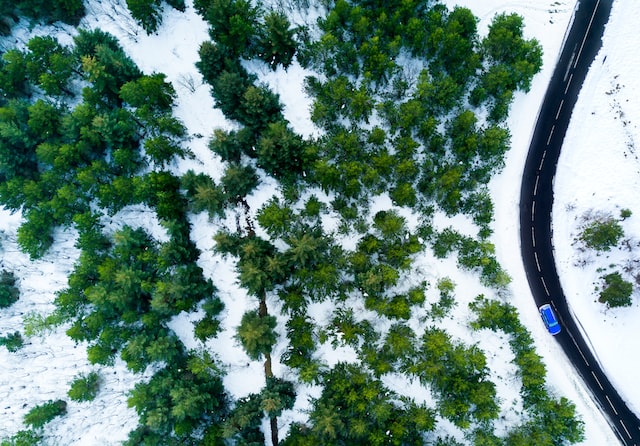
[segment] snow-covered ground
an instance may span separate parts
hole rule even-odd
[[[640,408],[640,392],[634,382],[633,343],[639,330],[631,323],[640,306],[608,312],[594,299],[594,286],[603,258],[597,258],[587,267],[574,267],[577,252],[572,244],[582,215],[589,209],[619,214],[619,208],[630,208],[634,215],[624,223],[627,236],[640,240],[640,208],[633,199],[639,188],[640,166],[632,141],[638,136],[639,106],[634,105],[632,93],[640,86],[640,76],[633,76],[640,59],[633,60],[634,20],[640,12],[640,4],[632,0],[617,0],[608,29],[604,49],[589,76],[564,147],[556,183],[555,242],[565,292],[611,378],[635,409]],[[555,342],[544,329],[532,300],[520,257],[518,215],[520,177],[536,116],[575,5],[575,0],[446,0],[449,5],[459,4],[470,8],[480,18],[479,29],[484,32],[494,14],[505,11],[524,15],[526,36],[538,38],[544,49],[544,70],[534,79],[530,94],[517,94],[508,123],[513,137],[504,172],[491,182],[496,214],[494,242],[498,259],[513,279],[509,295],[535,339],[538,351],[546,360],[551,388],[574,401],[586,425],[586,445],[612,445],[618,443]],[[197,159],[182,162],[177,168],[183,172],[190,168],[219,178],[223,167],[205,145],[214,127],[229,128],[231,124],[213,106],[213,102],[194,65],[199,44],[208,38],[206,25],[189,6],[186,13],[168,10],[158,34],[147,36],[128,16],[123,0],[104,1],[90,0],[83,26],[101,28],[116,35],[132,58],[146,72],[164,72],[179,94],[176,115],[184,121],[192,138],[189,144]],[[34,405],[50,399],[65,398],[69,382],[77,373],[91,370],[83,346],[74,347],[61,330],[43,339],[35,338],[21,351],[11,354],[0,347],[0,439],[19,430],[22,416]],[[194,217],[194,239],[203,253],[200,262],[207,276],[214,280],[226,305],[221,339],[209,346],[223,358],[228,370],[224,383],[233,396],[242,396],[259,390],[265,381],[259,363],[249,361],[232,337],[244,311],[255,305],[255,301],[236,285],[231,262],[211,253],[215,229],[202,214]],[[55,291],[63,287],[77,253],[72,248],[74,234],[60,234],[61,244],[43,260],[33,263],[17,251],[14,234],[19,220],[4,211],[0,213],[0,266],[15,271],[21,283],[21,300],[2,315],[1,333],[18,330],[21,319],[27,311],[50,312]],[[122,441],[138,421],[134,411],[126,407],[126,393],[141,376],[132,376],[120,363],[103,377],[104,386],[95,402],[69,405],[69,414],[50,426],[55,444],[104,445]],[[315,131],[309,120],[308,103],[301,89],[305,71],[295,65],[286,72],[263,70],[260,77],[281,95],[286,115],[297,132],[308,135]],[[489,358],[504,413],[517,408],[518,383],[507,353],[497,347],[506,342],[497,335],[486,334],[480,344]],[[434,259],[423,259],[428,281],[450,276],[458,285],[460,301],[456,308],[464,318],[467,300],[484,291],[472,275],[458,271],[454,259],[446,259],[433,269]],[[254,210],[276,191],[272,184],[265,185],[248,200]],[[415,392],[401,381],[390,378],[389,386],[400,393]],[[305,402],[299,397],[295,408],[298,414],[285,412],[283,421],[298,419]],[[624,251],[604,262],[621,264],[631,259],[632,253]],[[453,329],[453,336],[473,343],[469,330]],[[468,224],[463,217],[456,223],[437,215],[435,225]],[[176,331],[188,331],[188,316],[175,320]],[[317,307],[314,317],[320,318],[329,310]],[[286,373],[280,364],[274,364],[275,374]],[[68,258],[61,262],[57,255],[64,249]],[[317,389],[309,388],[305,394],[317,396]]]

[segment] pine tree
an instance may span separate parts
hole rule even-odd
[[[26,55],[26,62],[27,74],[33,83],[40,86],[47,94],[52,95],[69,94],[68,84],[76,67],[76,63],[71,52],[68,48],[62,46],[55,38],[48,36],[36,36],[28,42],[27,47],[29,51]]]
[[[255,170],[251,166],[232,163],[230,163],[225,170],[224,174],[221,181],[225,194],[229,199],[237,202],[245,197],[253,191],[257,187],[259,180]]]
[[[264,16],[264,23],[261,27],[258,38],[258,56],[268,64],[273,71],[280,65],[285,69],[290,66],[297,49],[297,43],[295,39],[295,32],[291,27],[290,23],[286,15],[282,12],[275,11],[271,11]]]
[[[261,317],[257,312],[249,311],[243,315],[240,325],[237,330],[236,338],[242,345],[248,356],[253,360],[258,360],[263,356],[270,353],[277,339],[277,335],[274,330],[277,324],[275,316],[265,316]]]
[[[262,132],[257,145],[257,159],[258,165],[271,175],[277,178],[284,179],[294,179],[303,172],[309,161],[307,158],[306,145],[302,138],[291,130],[288,126],[286,121],[277,121],[267,125],[266,129]]]
[[[0,308],[6,308],[10,306],[18,300],[20,294],[19,289],[16,285],[16,279],[14,273],[9,271],[3,270],[0,273]]]
[[[127,6],[132,16],[142,27],[149,35],[156,32],[162,20],[162,8],[159,0],[126,0]]]
[[[67,403],[63,400],[49,401],[33,408],[24,416],[24,423],[34,428],[39,428],[43,426],[54,418],[66,414],[67,408]]]

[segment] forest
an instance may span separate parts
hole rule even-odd
[[[111,33],[81,27],[84,7],[80,0],[1,2],[3,33],[9,35],[20,19],[43,23],[61,21],[77,27],[70,46],[48,36],[33,36],[24,47],[4,48],[0,60],[0,205],[23,216],[17,243],[34,261],[47,253],[55,242],[55,228],[75,229],[79,257],[65,289],[57,293],[54,311],[35,320],[21,333],[0,333],[0,344],[17,354],[27,333],[57,327],[86,349],[88,360],[102,371],[121,359],[133,373],[154,372],[129,391],[128,402],[140,419],[124,445],[490,445],[569,445],[583,440],[583,426],[572,402],[553,393],[545,383],[545,366],[508,296],[509,274],[497,261],[492,241],[493,203],[486,184],[503,167],[511,136],[505,122],[514,93],[528,90],[543,61],[539,42],[524,37],[522,16],[498,13],[483,37],[470,10],[433,1],[324,0],[315,5],[323,14],[311,27],[293,24],[290,11],[247,0],[194,0],[193,7],[209,26],[209,39],[200,45],[196,65],[216,104],[234,128],[211,128],[207,146],[225,165],[218,180],[204,172],[177,169],[177,160],[193,158],[187,128],[173,113],[177,92],[162,73],[143,73]],[[203,213],[218,223],[236,219],[213,234],[215,255],[234,261],[237,282],[253,300],[236,328],[235,339],[251,361],[263,363],[263,389],[237,399],[224,386],[225,360],[208,350],[224,326],[225,306],[213,281],[198,263],[202,254],[192,238],[192,216]],[[421,278],[416,264],[426,255],[439,259],[454,258],[460,269],[477,276],[488,295],[473,296],[467,328],[480,337],[491,331],[503,335],[514,358],[522,407],[517,422],[506,426],[485,350],[448,332],[463,291],[449,277]],[[2,446],[47,444],[47,423],[65,415],[68,405],[91,400],[100,392],[100,373],[79,376],[70,386],[67,400],[52,400],[31,408],[15,435],[2,441]],[[299,136],[285,117],[284,105],[253,67],[285,71],[295,63],[314,73],[304,82],[318,136]],[[161,27],[164,7],[185,11],[184,1],[126,0],[131,15],[148,34]],[[104,223],[132,205],[152,210],[167,236],[161,240],[131,224],[111,232]],[[204,314],[192,327],[202,348],[189,350],[169,325],[182,312]],[[293,409],[304,385],[319,388],[302,421],[282,426],[283,413]],[[474,235],[432,225],[435,213],[468,216],[478,232]],[[11,270],[0,272],[0,309],[19,300],[19,286]],[[430,392],[431,402],[390,389],[388,378],[397,376]],[[268,181],[276,181],[278,193],[252,211],[247,198]],[[326,345],[353,350],[356,361],[328,361],[320,352]],[[328,321],[317,320],[310,308],[327,303],[333,310]],[[388,196],[392,207],[372,212],[372,205],[379,196]],[[274,355],[278,342],[286,345],[283,355]],[[297,9],[312,7],[299,0]]]

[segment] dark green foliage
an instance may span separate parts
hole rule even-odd
[[[258,360],[266,354],[269,354],[277,339],[277,335],[274,330],[277,324],[277,319],[273,316],[260,316],[256,311],[249,311],[244,314],[237,330],[236,339],[240,342],[248,356],[253,360]]]
[[[477,119],[474,113],[470,110],[464,110],[453,119],[449,124],[448,132],[451,139],[452,147],[455,156],[463,163],[468,164],[475,157],[479,144],[477,130]]]
[[[611,248],[617,245],[624,235],[624,231],[619,222],[612,218],[607,218],[599,220],[594,220],[585,227],[579,237],[584,242],[587,247],[600,251],[610,251]]]
[[[176,240],[160,248],[143,230],[126,227],[114,235],[115,243],[109,252],[97,259],[88,256],[80,259],[93,262],[87,273],[94,277],[85,288],[75,287],[82,284],[82,276],[70,281],[71,288],[59,297],[73,306],[91,304],[90,310],[77,318],[67,334],[74,339],[91,341],[92,345],[88,350],[89,360],[94,363],[110,363],[115,354],[122,349],[122,357],[133,371],[141,371],[152,362],[175,360],[180,355],[181,347],[174,334],[161,325],[161,321],[182,311],[190,311],[200,299],[213,298],[214,286],[202,277],[202,271],[195,263],[175,264],[174,261],[187,261],[190,255],[181,253],[187,246],[177,252]],[[143,330],[138,323],[140,319],[144,323]]]
[[[434,446],[463,446],[463,444],[456,441],[453,437],[447,436],[444,438],[439,437],[433,445]],[[494,446],[498,446],[498,443],[494,443]],[[497,437],[496,440],[498,440]]]
[[[123,101],[136,108],[137,113],[142,116],[155,114],[170,111],[176,96],[175,91],[171,84],[165,81],[166,77],[162,72],[150,75],[143,75],[132,81],[125,83],[120,89],[119,95]]]
[[[202,269],[195,263],[200,254],[190,237],[190,228],[185,215],[188,204],[181,191],[180,179],[158,168],[187,153],[180,147],[186,128],[170,114],[176,93],[162,74],[143,75],[113,37],[101,31],[78,30],[73,51],[49,37],[33,38],[23,52],[6,52],[0,64],[0,94],[11,88],[12,93],[0,99],[0,197],[3,207],[21,211],[26,221],[18,231],[18,244],[34,258],[43,255],[52,241],[53,228],[75,226],[78,232],[76,246],[82,251],[66,288],[56,294],[56,310],[50,317],[34,319],[33,328],[69,322],[68,335],[76,341],[87,341],[87,356],[91,363],[111,364],[118,354],[132,371],[160,370],[150,381],[137,387],[131,402],[139,412],[142,425],[131,434],[131,444],[186,444],[204,437],[211,444],[221,445],[220,424],[227,407],[218,368],[192,367],[191,357],[166,323],[177,313],[194,311],[201,302],[205,316],[197,334],[205,339],[218,333],[221,305],[211,281],[204,278]],[[169,239],[162,244],[155,241],[142,230],[125,227],[108,236],[101,222],[128,204],[145,204],[154,210]],[[97,389],[97,375],[92,374],[75,379],[68,396],[76,401],[92,399]],[[38,428],[64,410],[64,402],[53,402],[29,412],[24,422]],[[82,95],[69,102],[75,105],[69,110],[60,96],[69,94],[69,86],[84,85]],[[200,207],[214,208],[210,193],[198,195]],[[4,337],[8,347],[17,346],[18,335]],[[15,300],[10,290],[6,301]],[[171,4],[185,6],[178,0]],[[26,96],[33,93],[38,99]]]
[[[290,342],[287,350],[281,357],[281,361],[289,367],[297,369],[299,373],[300,381],[307,383],[318,383],[319,377],[323,368],[318,360],[312,357],[318,342],[314,325],[308,317],[301,315],[293,315],[286,325],[287,331],[287,336]]]
[[[495,249],[494,245],[488,242],[478,241],[474,239],[465,237],[462,241],[458,255],[458,263],[463,267],[467,269],[479,269],[482,281],[485,285],[497,288],[504,288],[510,283],[511,279],[497,261],[494,253]]]
[[[633,290],[633,284],[624,280],[619,272],[615,272],[601,277],[604,281],[604,285],[602,290],[599,294],[599,302],[604,303],[610,308],[616,307],[631,306],[632,302],[631,297]]]
[[[257,154],[253,151],[256,141],[252,131],[245,127],[239,130],[227,132],[220,129],[216,129],[209,145],[210,150],[219,155],[225,161],[240,162],[242,154],[247,155],[254,158]]]
[[[94,92],[102,95],[109,100],[117,102],[121,87],[128,82],[132,81],[141,76],[141,72],[135,64],[120,47],[118,43],[105,36],[102,32],[93,31],[76,36],[77,48],[76,52],[80,50],[82,66],[86,78],[92,85]],[[96,44],[92,49],[91,44]]]
[[[151,334],[147,332],[135,334],[128,339],[126,345],[122,348],[121,357],[126,363],[128,368],[135,372],[143,372],[149,363],[164,361],[171,364],[180,356],[180,352],[182,345],[173,333],[161,328],[155,333]]]
[[[173,221],[180,221],[187,208],[187,203],[184,197],[180,193],[180,179],[167,171],[153,171],[148,174],[134,178],[134,193],[139,202],[143,202],[155,209],[160,220]]]
[[[505,446],[515,446],[533,444],[538,445],[551,446],[559,444],[573,444],[578,443],[584,440],[584,423],[576,418],[575,405],[563,397],[558,400],[548,399],[540,407],[540,411],[536,413],[533,419],[516,428],[509,432],[505,440]]]
[[[495,331],[501,330],[510,335],[509,343],[515,355],[514,361],[518,367],[522,382],[521,394],[525,406],[532,415],[532,419],[510,431],[505,440],[506,445],[538,444],[550,445],[581,442],[584,437],[584,424],[577,416],[574,405],[563,397],[558,400],[551,398],[545,387],[545,367],[540,356],[536,354],[530,334],[520,322],[516,311],[513,306],[479,296],[470,306],[477,316],[477,320],[471,323],[474,329],[488,328]]]
[[[75,47],[74,52],[78,59],[87,56],[95,56],[99,48],[104,46],[114,51],[122,50],[116,37],[98,28],[90,30],[80,28],[77,35],[74,38]]]
[[[31,39],[27,45],[28,51],[25,56],[27,74],[32,82],[40,87],[47,94],[52,95],[69,94],[68,83],[72,76],[74,69],[76,69],[76,61],[71,52],[68,48],[62,46],[55,38],[48,36],[38,36]]]
[[[13,5],[6,1],[2,1],[4,2],[0,2],[0,35],[5,36],[11,34],[11,27],[18,21],[18,17],[14,14],[14,10]]]
[[[261,133],[271,123],[277,122],[282,120],[282,105],[279,100],[279,96],[271,91],[266,85],[257,86],[251,85],[245,90],[240,99],[240,107],[238,111],[238,121],[244,125],[252,129],[257,133]]]
[[[414,189],[412,185],[408,183],[400,183],[389,191],[389,195],[395,205],[399,206],[403,206],[414,207],[417,202],[417,197]]]
[[[29,104],[22,100],[13,100],[0,109],[0,178],[6,180],[18,176],[29,178],[33,177],[37,169],[35,149],[37,144],[42,141],[41,136],[29,129]]]
[[[260,396],[255,394],[251,394],[246,397],[241,398],[236,401],[236,406],[224,424],[223,429],[223,437],[234,440],[238,444],[249,446],[256,446],[265,444],[265,440],[264,435],[260,429],[263,417],[263,413]]]
[[[473,102],[478,103],[485,100],[489,101],[490,117],[495,123],[504,120],[508,112],[508,107],[514,91],[519,90],[528,91],[534,74],[538,72],[542,64],[542,48],[536,39],[527,40],[523,39],[523,19],[519,15],[502,13],[495,16],[490,26],[488,35],[483,39],[482,44],[488,58],[493,63],[484,72],[481,77],[478,89],[474,94]]]
[[[278,417],[281,415],[283,410],[289,410],[293,408],[295,402],[296,394],[293,383],[279,378],[271,377],[267,377],[265,388],[261,391],[260,398],[260,406],[268,418]]]
[[[339,307],[335,311],[329,326],[329,332],[337,337],[335,342],[343,343],[346,345],[350,345],[355,348],[361,344],[373,344],[377,339],[377,334],[369,321],[365,319],[357,322],[352,309],[346,309]]]
[[[67,403],[63,400],[49,401],[33,408],[24,416],[24,423],[33,428],[40,428],[58,416],[66,415],[67,407]]]
[[[26,59],[25,54],[16,49],[10,49],[3,53],[0,59],[0,91],[2,94],[2,101],[9,99],[14,99],[26,95],[29,90],[27,74]]]
[[[0,158],[2,162],[0,196],[4,205],[13,210],[22,208],[27,221],[20,229],[20,244],[33,257],[41,256],[51,243],[51,229],[59,225],[71,225],[75,215],[84,212],[94,198],[113,213],[136,200],[149,200],[152,206],[158,206],[158,193],[152,194],[154,187],[171,186],[158,175],[149,175],[150,180],[144,192],[141,183],[130,178],[141,167],[140,142],[146,136],[143,144],[149,159],[162,166],[178,155],[183,156],[185,152],[180,146],[180,140],[184,135],[184,127],[170,115],[175,92],[162,75],[142,76],[136,66],[124,53],[116,39],[102,31],[81,31],[75,39],[76,47],[73,52],[49,37],[37,37],[30,40],[25,55],[25,76],[30,77],[48,93],[54,95],[64,92],[66,84],[81,70],[94,85],[83,90],[84,101],[71,111],[46,98],[30,103],[24,100],[10,100],[0,111]],[[159,209],[162,218],[168,218],[182,202],[176,187],[171,204]],[[125,101],[128,109],[121,108]]]
[[[167,5],[168,4],[179,11],[184,12],[186,8],[185,1],[183,0],[166,0]]]
[[[234,59],[234,56],[228,48],[215,42],[206,41],[201,44],[198,54],[200,58],[195,65],[207,83],[213,86],[218,76],[224,71],[246,73],[240,64],[238,60]]]
[[[623,220],[625,220],[632,216],[632,212],[630,209],[624,208],[626,209],[621,209],[620,214],[620,218]]]
[[[411,357],[415,354],[416,340],[415,334],[410,327],[401,323],[394,323],[389,329],[380,350],[374,353],[378,359],[382,359],[394,367],[399,367],[402,363],[404,357]]]
[[[160,166],[163,167],[173,160],[177,157],[183,158],[187,152],[182,148],[178,142],[171,138],[163,135],[160,135],[148,138],[143,143],[146,155],[152,160]]]
[[[259,179],[254,168],[248,165],[229,163],[226,168],[223,176],[221,182],[225,195],[231,200],[235,202],[239,201],[251,193],[259,184]]]
[[[261,227],[267,231],[271,237],[281,237],[287,234],[295,220],[295,216],[293,210],[285,204],[280,202],[279,198],[271,198],[258,212],[257,219]]]
[[[450,216],[460,212],[470,213],[481,228],[481,241],[452,232],[435,235],[425,222],[419,236],[435,243],[437,257],[456,251],[460,266],[480,271],[484,283],[500,288],[509,280],[495,259],[493,246],[488,242],[493,206],[483,191],[492,174],[502,166],[510,135],[500,126],[515,90],[526,87],[529,66],[514,67],[489,55],[477,35],[477,20],[468,9],[414,1],[335,1],[318,22],[322,34],[316,43],[301,32],[295,35],[282,15],[254,10],[249,2],[228,0],[196,0],[195,7],[210,21],[213,42],[201,45],[199,67],[224,115],[245,127],[238,131],[216,133],[209,147],[234,167],[251,162],[282,182],[284,199],[272,199],[258,213],[258,222],[271,238],[270,242],[255,236],[251,222],[239,222],[237,235],[224,231],[215,236],[216,251],[236,256],[240,284],[254,296],[276,295],[289,317],[286,327],[289,343],[281,361],[298,372],[301,381],[322,385],[322,394],[313,404],[308,425],[294,424],[284,445],[348,444],[457,444],[450,438],[436,438],[426,433],[434,428],[434,411],[390,392],[375,378],[393,372],[416,376],[436,391],[438,412],[465,430],[465,440],[497,446],[503,442],[491,432],[499,411],[483,354],[477,346],[464,346],[437,329],[429,329],[421,341],[404,321],[415,308],[424,305],[426,284],[408,289],[402,281],[423,241],[409,230],[404,219],[391,210],[373,215],[373,228],[367,227],[371,217],[362,209],[373,196],[389,193],[393,203],[432,214],[436,204]],[[310,158],[299,160],[288,144],[291,134],[276,96],[261,85],[240,64],[262,54],[274,68],[278,60],[261,39],[269,15],[286,40],[305,41],[296,54],[301,63],[320,72],[307,82],[307,91],[315,100],[310,114],[324,136],[304,146]],[[241,399],[224,425],[225,439],[238,444],[264,444],[264,416],[280,415],[281,400],[264,391]],[[347,310],[338,310],[328,325],[317,329],[305,313],[308,303],[359,297],[385,319],[395,318],[385,336],[377,332],[374,324]],[[317,343],[353,346],[361,362],[355,365],[338,364],[330,373],[314,356]],[[264,339],[263,354],[253,340],[254,360],[269,353],[275,341],[274,321],[267,323],[256,313],[239,328],[238,339],[245,345],[240,332],[255,332],[244,339]],[[327,211],[342,219],[338,230],[355,240],[356,249],[346,255],[320,229]],[[530,400],[542,401],[534,376],[541,364],[534,351],[516,358],[526,372]],[[440,301],[432,305],[429,317],[442,318],[455,304],[453,283],[441,282]],[[331,197],[333,210],[325,211],[317,200],[303,207],[306,185],[319,186]],[[419,78],[395,63],[411,52],[425,68]],[[206,340],[209,320],[206,316],[195,330]],[[235,192],[222,180],[226,195],[235,202],[243,195]],[[496,122],[484,126],[476,117],[488,114]],[[382,127],[371,130],[360,128],[372,119]],[[468,103],[482,109],[472,112],[464,111]],[[512,37],[527,46],[521,33]],[[295,186],[286,176],[295,171]],[[535,48],[523,58],[535,57]]]
[[[53,0],[49,1],[39,0],[19,0],[13,3],[17,14],[25,16],[33,20],[49,23],[60,21],[76,26],[79,24],[80,19],[84,16],[85,12],[84,6],[82,0]]]
[[[0,308],[6,308],[10,306],[18,300],[20,293],[19,289],[16,285],[16,279],[14,273],[9,271],[3,270],[0,273]]]
[[[162,22],[163,4],[163,0],[126,0],[127,6],[132,16],[141,27],[149,34],[156,33]],[[186,7],[184,0],[167,0],[166,3],[179,11],[184,11]]]
[[[17,241],[21,249],[28,254],[33,260],[42,257],[53,243],[53,228],[55,221],[52,217],[50,210],[46,208],[42,209],[33,208],[26,212],[24,216],[26,220],[18,229],[17,234]]]
[[[11,438],[5,439],[0,442],[0,446],[37,446],[41,444],[42,436],[34,431],[32,430],[22,430],[14,434]]]
[[[220,331],[220,321],[216,318],[220,314],[224,307],[223,303],[218,298],[208,298],[203,303],[202,308],[205,312],[204,318],[197,322],[194,329],[194,335],[203,342],[215,336]]]
[[[509,14],[503,13],[495,16],[489,28],[489,33],[482,43],[485,50],[490,59],[497,62],[507,63],[518,69],[523,69],[522,64],[528,61],[530,71],[521,73],[524,79],[516,79],[516,83],[523,82],[523,85],[517,85],[518,88],[523,88],[526,92],[529,86],[528,82],[533,75],[539,68],[541,52],[540,46],[536,40],[525,41],[523,38],[523,18],[516,14]]]
[[[431,317],[435,319],[439,319],[443,318],[450,313],[451,309],[456,305],[455,295],[454,297],[455,284],[448,278],[445,278],[438,280],[437,285],[439,292],[439,301],[431,305],[430,311]]]
[[[302,172],[309,163],[307,154],[305,144],[302,138],[291,130],[285,121],[278,121],[269,124],[262,133],[258,141],[256,154],[259,167],[263,168],[267,173],[276,178],[283,179],[290,179],[295,178],[302,173]]]
[[[288,438],[282,444],[286,446],[316,444],[379,444],[400,445],[409,444],[418,446],[424,444],[423,434],[435,427],[434,412],[422,405],[418,405],[408,398],[398,396],[384,386],[382,382],[372,377],[360,367],[350,364],[338,363],[335,368],[325,375],[323,392],[320,397],[313,401],[313,408],[309,416],[309,426],[301,425],[294,425]]]
[[[15,352],[22,348],[24,342],[22,336],[17,330],[16,332],[7,334],[6,336],[0,336],[0,346],[5,346],[9,352]]]
[[[448,73],[457,85],[465,85],[474,76],[481,65],[481,56],[476,52],[477,36],[477,31],[476,27],[477,19],[469,9],[456,6],[441,23],[435,26],[431,25],[432,30],[427,43],[433,53],[430,67],[435,73],[441,70]]]
[[[142,27],[148,34],[156,32],[162,20],[162,5],[160,0],[126,0],[127,6],[132,16]]]
[[[176,444],[185,444],[193,438],[194,432],[212,424],[220,424],[225,415],[227,403],[222,383],[216,363],[206,354],[201,355],[180,356],[170,367],[161,369],[147,382],[138,383],[131,392],[128,401],[129,407],[135,407],[140,419],[140,426],[129,435],[129,441],[125,444],[161,444],[173,438]],[[211,436],[219,438],[219,433],[211,432]]]
[[[440,395],[438,403],[438,407],[440,414],[462,428],[467,428],[474,420],[480,422],[493,420],[497,418],[499,409],[495,397],[495,386],[488,378],[488,371],[484,354],[477,346],[468,347],[452,342],[449,335],[443,330],[431,327],[425,330],[415,363],[410,366],[410,371],[414,374],[424,383],[429,383]]]
[[[225,204],[227,197],[223,189],[214,182],[210,177],[205,174],[196,174],[190,170],[181,179],[181,185],[186,191],[190,204],[191,210],[196,213],[205,211],[209,214],[210,218],[223,215]]]
[[[244,94],[252,85],[253,80],[242,68],[242,71],[224,71],[213,79],[211,92],[216,104],[224,114],[230,118],[243,122],[243,115],[241,108],[244,100],[243,98]]]
[[[295,39],[295,31],[293,30],[286,15],[283,12],[271,11],[264,16],[264,23],[261,28],[258,38],[258,56],[268,64],[274,71],[280,64],[286,70],[291,64],[296,51],[297,43]]]
[[[241,56],[250,56],[254,50],[257,37],[258,21],[261,13],[258,7],[253,6],[251,1],[247,0],[195,0],[194,6],[210,25],[209,33],[212,40],[228,49],[233,58]]]
[[[77,377],[71,384],[68,395],[71,400],[80,402],[85,401],[92,401],[96,396],[99,390],[100,384],[100,377],[97,372],[92,372],[85,375],[83,374]]]
[[[487,285],[499,288],[506,286],[511,279],[498,263],[494,254],[495,248],[491,243],[484,241],[479,241],[469,237],[463,236],[450,228],[446,228],[441,232],[437,234],[434,240],[433,245],[434,254],[439,258],[445,258],[451,251],[458,250],[458,261],[459,265],[466,269],[479,269],[482,281]]]

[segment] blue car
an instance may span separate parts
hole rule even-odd
[[[539,307],[539,311],[543,321],[548,330],[551,335],[557,335],[561,330],[561,328],[557,318],[550,304],[545,304]]]

